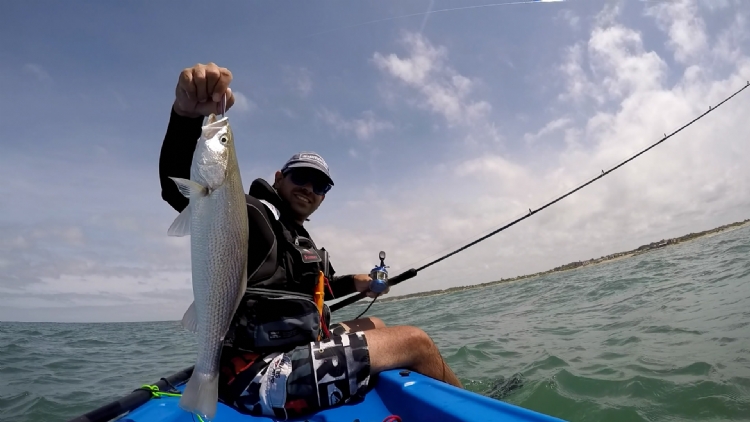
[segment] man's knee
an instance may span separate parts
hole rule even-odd
[[[371,321],[376,329],[383,328],[387,327],[386,326],[386,324],[380,318],[376,317],[368,317]]]
[[[364,332],[369,348],[372,369],[376,373],[383,370],[401,366],[412,368],[421,361],[430,360],[436,353],[436,347],[428,335],[421,329],[411,326],[393,326]]]
[[[408,330],[406,332],[407,336],[407,340],[409,347],[418,348],[422,351],[434,348],[435,344],[426,332],[421,329],[417,327],[411,326],[405,326]]]
[[[418,327],[410,326],[392,326],[390,327],[385,327],[375,330],[378,338],[383,339],[379,341],[385,342],[400,349],[405,353],[410,354],[421,354],[432,351],[435,347],[434,343],[427,333]],[[372,336],[368,333],[365,333],[368,338]]]

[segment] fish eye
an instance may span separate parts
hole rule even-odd
[[[226,144],[228,141],[228,137],[224,135],[220,138],[220,142],[223,144]]]

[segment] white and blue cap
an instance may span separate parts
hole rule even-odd
[[[282,174],[286,174],[290,170],[296,168],[309,168],[317,170],[324,174],[332,186],[334,185],[333,181],[330,175],[328,166],[324,159],[318,154],[314,152],[301,152],[292,156],[281,169]]]

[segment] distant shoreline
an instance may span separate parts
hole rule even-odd
[[[567,271],[589,266],[623,259],[646,253],[669,246],[694,240],[703,237],[743,226],[750,223],[750,219],[720,226],[716,228],[696,233],[690,233],[680,237],[669,239],[664,239],[641,246],[633,250],[611,254],[603,257],[569,263],[546,271],[504,279],[483,283],[465,286],[460,286],[439,290],[433,290],[422,292],[381,299],[380,302],[385,302],[402,300],[414,298],[438,295],[460,291],[487,287],[495,285],[537,277],[557,272]]]

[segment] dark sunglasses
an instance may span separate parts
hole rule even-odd
[[[306,171],[292,170],[287,173],[293,183],[298,186],[304,186],[311,182],[313,188],[313,192],[317,195],[324,195],[331,189],[332,185],[327,181],[319,176],[317,172],[310,172]]]

